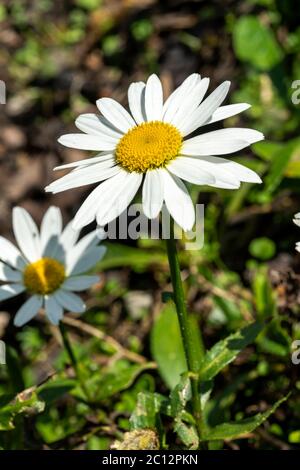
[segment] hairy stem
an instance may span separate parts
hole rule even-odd
[[[171,218],[170,235],[166,242],[171,278],[173,289],[173,294],[182,338],[187,365],[191,378],[192,402],[192,408],[200,443],[202,438],[203,428],[203,418],[199,388],[200,386],[198,376],[200,360],[194,340],[188,316],[185,299],[176,245],[174,237],[174,222]]]

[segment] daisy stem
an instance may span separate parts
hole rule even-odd
[[[173,286],[173,291],[174,301],[176,308],[184,350],[188,369],[191,379],[192,403],[193,417],[194,415],[198,435],[200,443],[201,443],[203,428],[203,418],[200,395],[200,385],[198,376],[200,361],[201,359],[197,353],[197,348],[194,342],[194,337],[188,315],[181,276],[176,244],[174,236],[174,222],[172,218],[170,218],[170,235],[166,241],[172,286]]]
[[[84,377],[83,377],[80,365],[77,360],[70,342],[65,325],[61,322],[60,321],[59,327],[64,346],[74,370],[79,383],[81,388],[85,395],[89,403],[90,401],[91,403],[91,397],[89,391],[86,386]]]

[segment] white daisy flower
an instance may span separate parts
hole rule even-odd
[[[294,216],[293,222],[298,226],[300,227],[300,211],[298,214],[297,212]],[[295,247],[298,252],[300,252],[300,242],[297,242]]]
[[[72,228],[72,220],[62,231],[62,217],[60,209],[53,206],[48,209],[42,221],[40,232],[32,218],[26,210],[17,206],[13,210],[13,230],[19,249],[4,237],[0,236],[0,281],[5,282],[0,287],[0,301],[4,301],[25,291],[31,295],[18,311],[14,319],[14,325],[22,326],[33,318],[41,308],[45,308],[47,316],[53,324],[58,324],[62,318],[64,309],[79,313],[85,312],[85,305],[81,298],[72,292],[85,290],[98,281],[100,277],[93,275],[81,275],[97,263],[104,256],[106,249],[103,245],[98,247],[100,232],[93,231],[78,241],[79,231]]]
[[[97,101],[97,106],[102,115],[84,114],[79,116],[75,124],[84,133],[63,135],[58,142],[68,147],[99,152],[97,156],[58,167],[56,169],[72,168],[71,172],[49,185],[45,190],[55,193],[80,186],[102,182],[89,195],[75,216],[74,227],[81,228],[96,219],[100,226],[104,226],[122,213],[130,203],[142,184],[143,208],[146,216],[150,218],[157,217],[164,201],[170,214],[183,230],[191,230],[195,219],[195,210],[187,189],[182,180],[199,185],[207,185],[218,188],[235,189],[239,188],[241,182],[261,183],[261,179],[255,172],[239,164],[218,156],[238,151],[264,138],[263,134],[255,130],[243,128],[228,128],[205,133],[189,138],[190,134],[200,127],[208,125],[237,114],[250,107],[246,103],[220,106],[228,93],[230,82],[226,81],[204,99],[209,83],[209,78],[202,78],[197,74],[192,74],[163,103],[163,92],[161,83],[157,75],[151,75],[146,84],[142,82],[132,83],[128,91],[130,114],[117,102],[110,98],[102,98]]]

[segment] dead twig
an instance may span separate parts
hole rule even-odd
[[[147,359],[141,355],[138,354],[125,348],[117,341],[112,337],[104,333],[104,332],[97,328],[80,320],[73,318],[69,316],[64,316],[62,321],[66,324],[82,331],[91,336],[93,336],[110,344],[117,352],[120,357],[125,357],[130,360],[137,363],[142,364],[148,361]]]

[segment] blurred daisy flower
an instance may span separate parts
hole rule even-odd
[[[298,214],[297,212],[294,216],[293,222],[298,226],[300,227],[300,211]],[[300,242],[297,242],[296,245],[296,249],[299,253],[300,251]]]
[[[46,315],[53,324],[58,324],[62,318],[64,309],[78,313],[85,312],[85,305],[81,298],[72,292],[85,290],[98,281],[100,277],[93,275],[81,275],[96,264],[104,255],[106,250],[105,246],[98,246],[100,233],[94,231],[77,241],[80,233],[72,227],[72,220],[62,231],[62,218],[61,211],[56,207],[50,207],[43,217],[40,232],[29,213],[21,207],[14,207],[13,212],[13,230],[19,249],[4,237],[0,237],[0,280],[6,284],[0,285],[0,301],[8,299],[25,291],[31,296],[19,309],[14,319],[14,325],[22,326],[33,318],[41,308],[45,308]]]
[[[193,137],[187,137],[200,127],[208,125],[237,114],[250,107],[246,103],[221,106],[230,88],[230,81],[225,81],[204,100],[209,84],[209,79],[193,73],[163,102],[162,84],[156,75],[151,75],[146,84],[142,82],[132,83],[128,91],[128,101],[131,114],[115,100],[106,97],[98,100],[97,106],[102,115],[84,114],[79,116],[75,124],[84,133],[63,135],[58,142],[68,147],[99,152],[97,156],[58,167],[56,169],[74,168],[71,172],[49,185],[46,190],[54,193],[89,184],[102,182],[89,195],[75,216],[74,227],[81,228],[96,219],[99,225],[103,226],[119,216],[128,206],[142,184],[143,209],[147,218],[154,218],[159,214],[164,201],[170,214],[183,230],[191,229],[195,220],[195,210],[187,189],[182,180],[199,185],[206,185],[218,188],[235,189],[239,188],[241,182],[260,183],[261,179],[255,172],[239,164],[218,156],[238,151],[264,138],[263,134],[255,130],[243,128],[228,128],[203,133]]]

